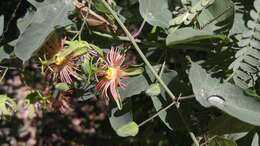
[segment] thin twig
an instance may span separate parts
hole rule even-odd
[[[92,31],[94,35],[95,34],[99,36],[111,39],[117,39],[123,41],[129,41],[127,42],[131,41],[128,37],[122,36],[114,36],[109,34],[103,33],[96,31]],[[138,43],[141,43],[141,40],[137,39],[134,40]]]
[[[218,136],[214,136],[210,138],[205,142],[200,145],[201,146],[207,145],[209,143]]]
[[[195,98],[195,95],[189,95],[187,96],[183,96],[178,98],[178,100],[183,100]]]
[[[16,70],[18,68],[14,67],[11,67],[0,65],[0,68],[6,69],[7,68],[10,70]]]
[[[137,125],[139,126],[139,127],[144,125],[155,118],[156,117],[160,115],[163,111],[165,111],[171,107],[175,104],[177,103],[175,102],[173,102],[164,108],[160,110],[155,114],[149,118]]]
[[[77,0],[73,0],[75,1],[73,2],[75,7],[81,9],[83,11],[88,13],[104,23],[108,25],[111,25],[105,18],[100,15],[99,15],[92,10],[87,7],[81,3]]]
[[[177,103],[178,102],[173,101],[175,102],[173,102],[164,108],[160,109],[158,112],[151,117],[144,121],[139,124],[138,126],[143,126],[144,125],[155,118],[161,114],[161,112],[168,110],[168,109]],[[178,97],[178,100],[183,100],[192,98],[196,97],[194,95],[190,95],[188,96]]]
[[[4,78],[8,70],[8,68],[5,68],[2,76],[0,79],[0,81],[1,83]]]
[[[146,22],[144,19],[139,29],[133,36],[135,38],[141,34],[139,33],[141,33]]]
[[[165,59],[161,67],[161,72],[160,70],[159,75],[161,78],[164,71],[166,62]]]
[[[86,19],[85,18],[82,24],[81,23],[81,28],[80,29],[72,39],[73,40],[75,40],[77,37],[78,35],[80,40],[81,40],[81,34],[83,30],[86,23]]]

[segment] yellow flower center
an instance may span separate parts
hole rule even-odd
[[[55,64],[57,65],[61,65],[63,63],[64,59],[65,58],[59,57],[58,56],[55,60]]]
[[[120,78],[120,68],[116,67],[117,68],[113,67],[111,67],[106,70],[106,74],[105,78],[110,80],[118,78]]]

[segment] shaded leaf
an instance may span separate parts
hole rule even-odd
[[[20,36],[18,41],[14,49],[16,56],[23,60],[24,61],[28,60],[32,55],[44,42],[48,35],[58,27],[65,26],[71,24],[71,22],[68,18],[68,12],[73,10],[72,0],[54,0],[56,1],[50,0],[45,0],[43,6],[37,6],[37,10],[34,15],[31,19],[31,23],[26,27]]]
[[[209,129],[207,133],[211,136],[219,135],[232,134],[237,134],[239,133],[243,135],[243,133],[246,133],[254,128],[255,127],[251,125],[243,122],[226,114],[220,116],[215,119],[210,120],[209,122],[208,129]],[[233,123],[231,124],[226,124],[228,123]]]
[[[125,89],[121,89],[119,90],[120,92],[120,96],[125,99],[126,98],[136,95],[137,95],[146,90],[149,85],[146,79],[143,75],[138,75],[140,76],[130,77],[128,78],[126,82],[127,87]]]
[[[190,43],[196,41],[206,40],[217,39],[224,40],[227,38],[223,35],[214,35],[213,30],[212,31],[200,30],[194,29],[190,27],[186,27],[177,30],[169,34],[166,39],[166,45],[170,47],[172,47],[181,44],[185,44]]]
[[[0,36],[1,36],[4,30],[4,16],[1,15],[0,18]]]
[[[161,95],[155,96],[151,96],[151,99],[153,103],[154,107],[158,112],[160,110],[169,104],[167,100],[165,91],[162,87],[161,90]],[[162,121],[168,128],[172,130],[174,129],[172,123],[175,122],[177,122],[171,117],[174,115],[172,110],[168,109],[167,111],[162,111],[159,115],[159,116]],[[163,73],[161,79],[166,83],[164,84],[168,84],[177,76],[177,72],[173,70],[170,70],[166,68]],[[148,75],[152,81],[156,78],[154,76],[148,68],[146,70]],[[159,70],[160,66],[154,66],[154,68],[157,72]]]
[[[217,137],[213,139],[207,146],[237,146],[237,145],[234,141],[230,140],[220,137]]]

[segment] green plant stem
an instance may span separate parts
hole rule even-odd
[[[164,108],[160,110],[155,114],[149,118],[137,125],[139,126],[139,127],[144,125],[155,118],[156,117],[160,115],[163,111],[165,111],[177,103],[174,101],[173,102]]]
[[[127,42],[131,41],[128,37],[120,36],[115,36],[108,34],[95,31],[93,31],[93,34],[95,34],[99,36],[111,39],[117,39],[123,41],[129,41]],[[134,40],[138,43],[141,43],[141,40],[137,39]]]
[[[0,81],[1,83],[4,78],[8,70],[8,68],[5,68],[2,76],[0,79]]]
[[[136,50],[137,51],[144,62],[148,67],[151,71],[152,73],[161,85],[165,90],[168,95],[169,95],[175,102],[176,98],[174,95],[163,81],[156,72],[152,66],[143,53],[136,42],[135,41],[135,40],[128,30],[121,21],[120,19],[114,11],[105,0],[102,0],[102,2],[108,10],[109,10],[116,20],[121,27],[123,29],[127,36],[129,38]]]
[[[144,125],[158,116],[164,111],[168,110],[168,109],[174,105],[176,105],[177,102],[173,101],[172,103],[165,107],[161,109],[155,114],[149,118],[137,125],[139,126],[139,127]],[[179,97],[178,100],[181,100],[193,98],[196,97],[194,95],[191,95],[187,96]]]

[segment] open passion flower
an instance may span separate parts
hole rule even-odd
[[[112,48],[111,49],[107,54],[106,59],[104,63],[101,68],[102,71],[98,72],[97,75],[100,79],[97,84],[96,87],[97,91],[101,93],[101,97],[108,103],[110,95],[115,100],[117,105],[119,109],[122,109],[122,100],[118,92],[118,88],[120,87],[125,88],[126,86],[126,84],[122,81],[127,79],[127,75],[124,70],[126,70],[127,66],[123,65],[125,59],[125,55],[120,53],[120,51],[118,49]]]
[[[57,80],[63,82],[70,84],[73,82],[73,78],[78,79],[80,79],[79,74],[77,73],[79,70],[79,66],[76,64],[78,59],[85,56],[88,58],[91,56],[99,54],[97,50],[98,48],[93,45],[88,43],[84,41],[65,41],[65,46],[62,44],[63,49],[59,49],[60,51],[58,52],[49,59],[45,61],[41,61],[43,66],[47,66],[45,71],[48,78],[52,80],[57,81]],[[59,46],[54,44],[53,42],[53,46],[51,45],[46,46],[48,47]]]

